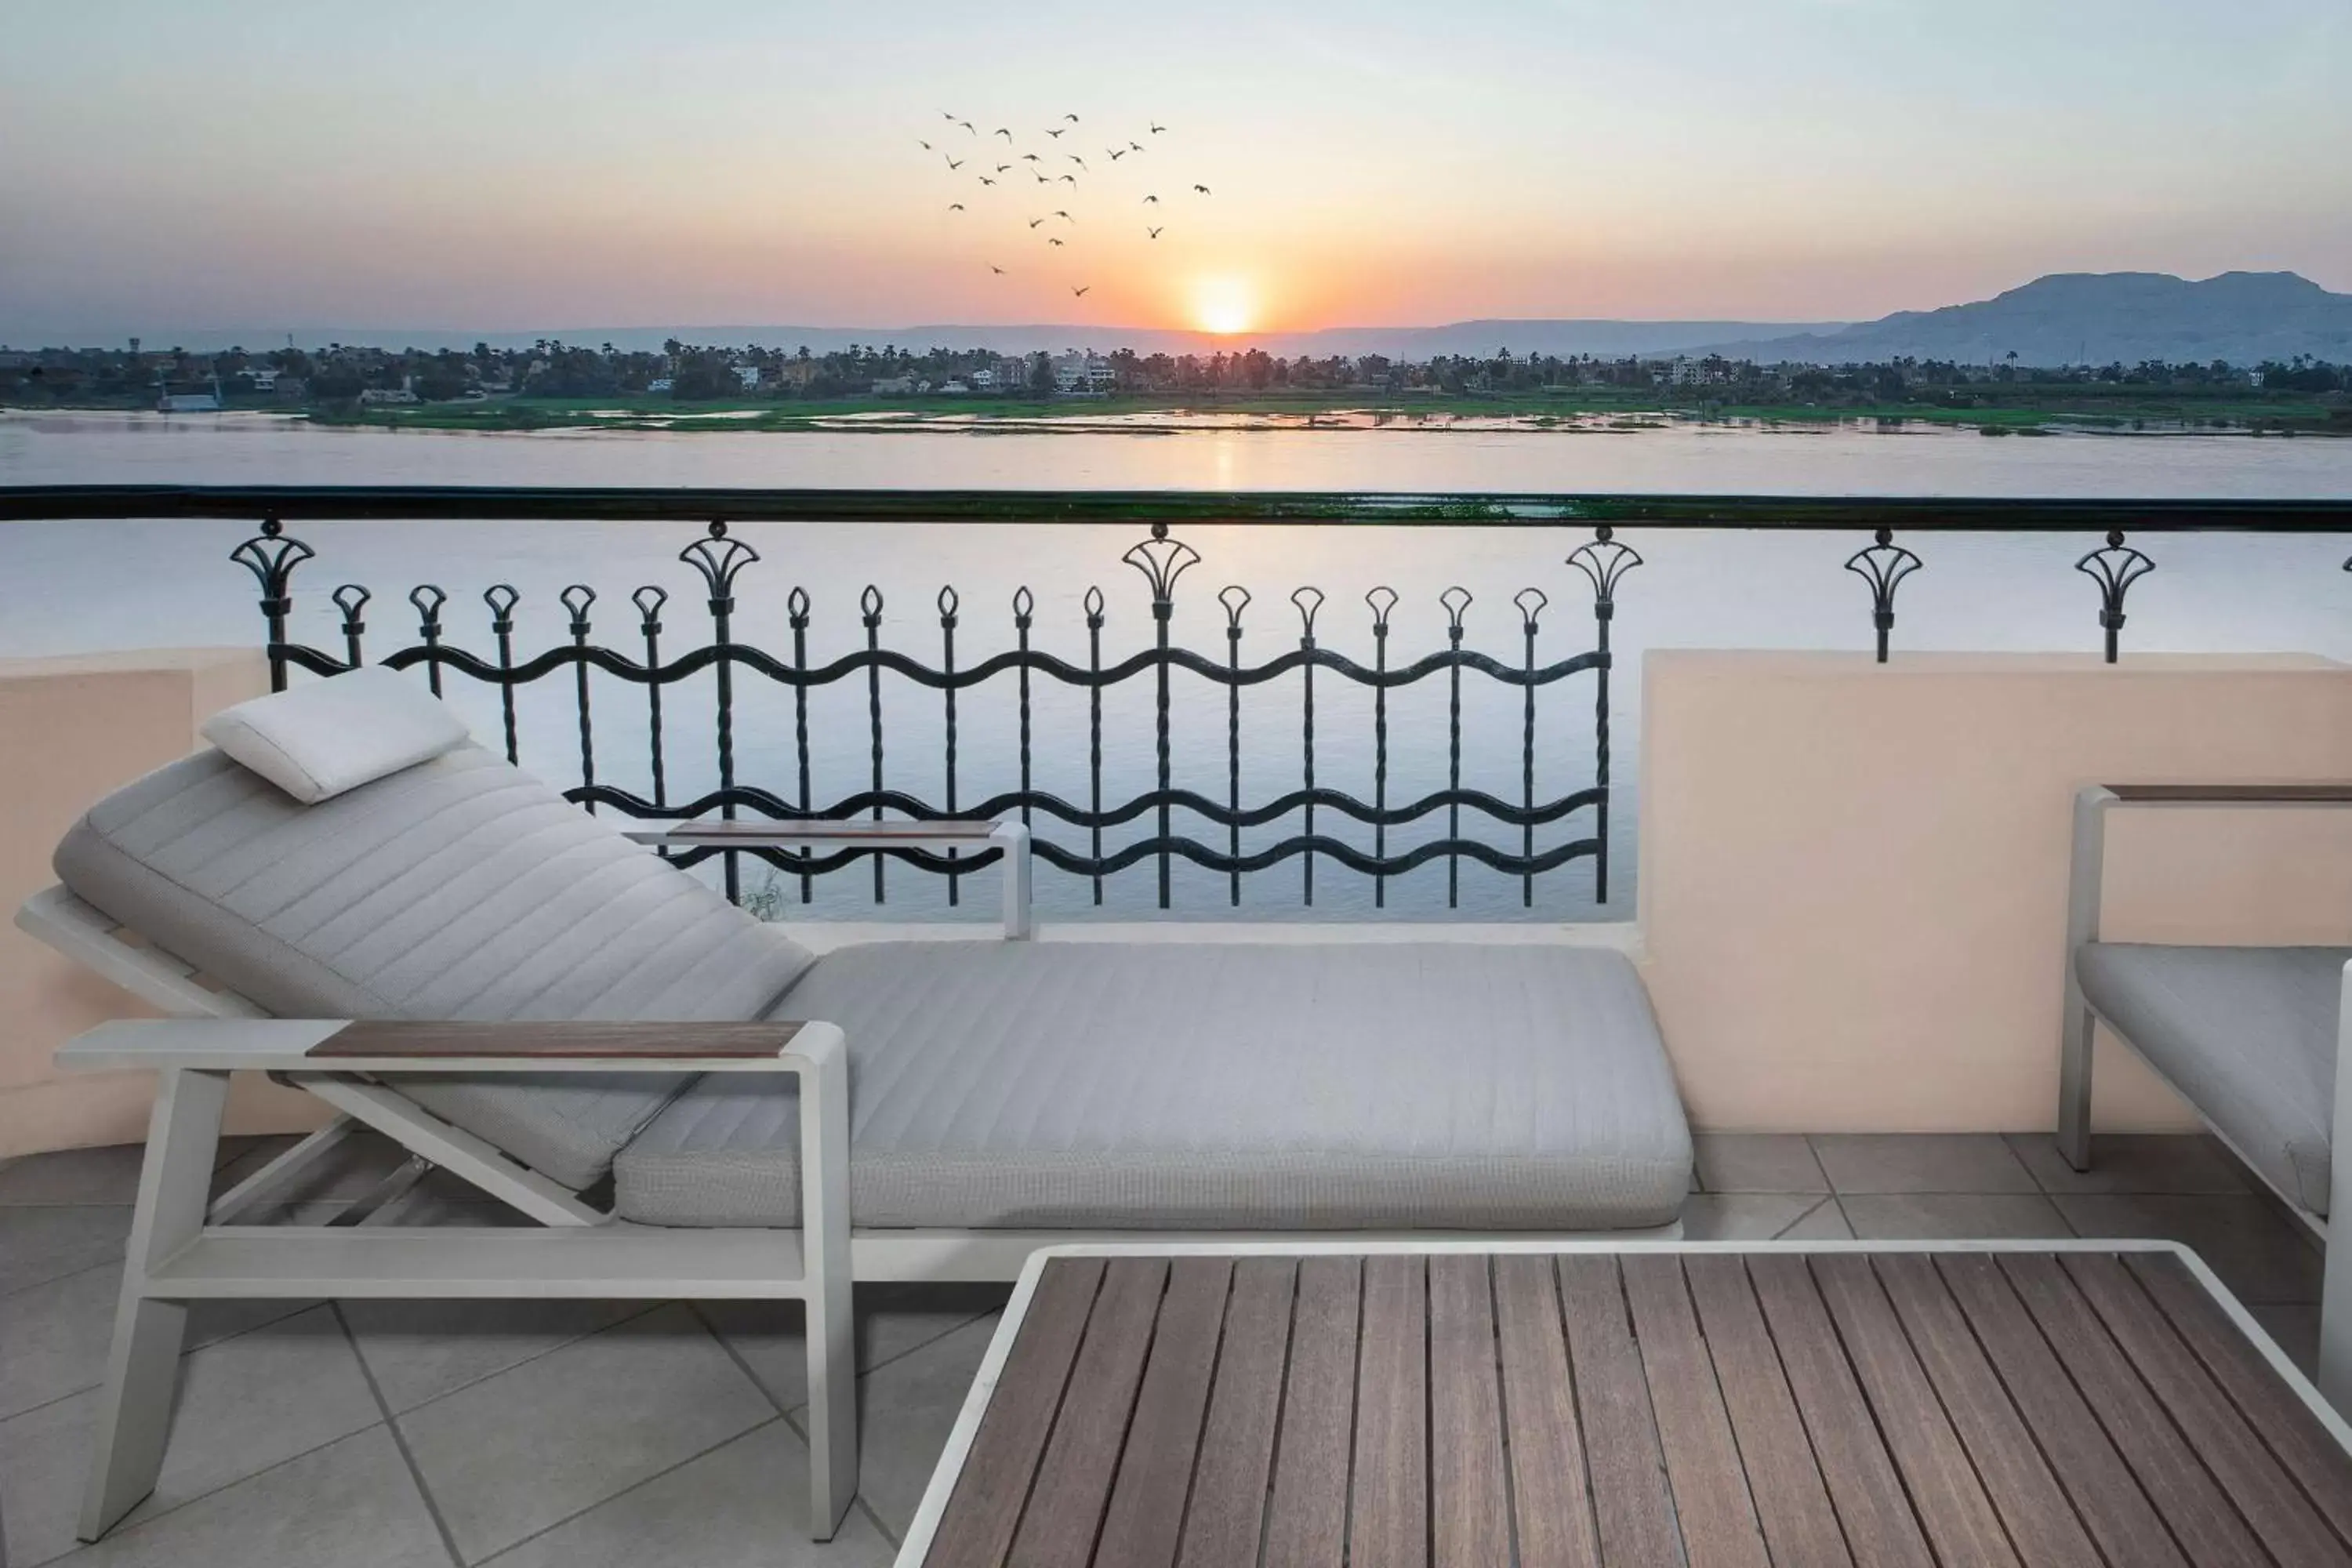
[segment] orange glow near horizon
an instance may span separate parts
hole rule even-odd
[[[1192,313],[1200,331],[1217,335],[1234,335],[1249,331],[1261,326],[1258,292],[1250,281],[1232,275],[1202,279],[1192,287]]]

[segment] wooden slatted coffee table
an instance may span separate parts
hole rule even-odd
[[[2352,1435],[2190,1253],[2167,1243],[2069,1244],[1639,1244],[1303,1249],[1066,1247],[1031,1259],[909,1533],[900,1568],[1229,1568],[1233,1565],[1831,1568],[1834,1565],[2211,1565],[2352,1563]]]

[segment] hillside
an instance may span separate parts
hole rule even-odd
[[[2293,272],[2229,272],[2198,282],[2162,273],[2051,274],[1988,300],[1925,311],[1906,311],[1825,333],[1745,336],[1708,345],[1727,357],[1830,363],[1879,362],[1905,356],[1973,363],[1997,363],[2013,353],[2020,363],[2037,365],[2224,360],[2242,365],[2305,354],[2337,363],[2352,360],[2352,294],[2336,294]]]

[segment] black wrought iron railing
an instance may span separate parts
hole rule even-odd
[[[619,626],[600,616],[598,590],[582,582],[560,592],[567,635],[535,652],[517,649],[519,590],[501,583],[480,591],[488,644],[472,644],[451,625],[452,595],[434,583],[409,591],[415,637],[375,654],[378,663],[418,670],[437,693],[462,680],[493,695],[505,753],[524,761],[518,693],[542,682],[568,696],[572,801],[646,820],[756,815],[785,820],[1019,816],[1042,862],[1083,880],[1100,905],[1107,879],[1140,865],[1155,869],[1157,906],[1169,909],[1176,862],[1214,872],[1237,908],[1244,879],[1297,861],[1300,901],[1314,904],[1318,865],[1364,877],[1380,909],[1395,877],[1442,861],[1447,907],[1457,904],[1465,859],[1517,880],[1521,907],[1535,908],[1538,879],[1589,860],[1593,903],[1607,901],[1610,870],[1612,624],[1620,584],[1643,560],[1617,529],[1859,529],[1869,538],[1843,564],[1866,583],[1878,658],[1888,658],[1899,585],[1926,563],[1895,534],[1993,531],[2104,535],[2074,563],[2095,584],[2105,657],[2117,658],[2129,587],[2155,565],[2122,531],[2352,532],[2352,501],[2011,501],[1853,498],[1316,495],[1275,494],[65,487],[0,489],[0,518],[224,517],[257,520],[260,530],[233,551],[258,584],[274,684],[299,671],[331,677],[367,661],[371,590],[354,583],[333,589],[341,647],[323,648],[292,639],[297,572],[318,555],[287,523],[351,519],[697,521],[700,532],[677,555],[698,577],[709,622],[677,649],[667,589],[637,586]],[[811,657],[812,596],[797,586],[784,597],[786,648],[739,637],[737,584],[761,557],[729,524],[751,521],[1137,523],[1149,531],[1120,556],[1149,593],[1150,637],[1128,651],[1105,650],[1110,605],[1098,587],[1082,598],[1084,659],[1041,647],[1036,599],[1026,585],[1012,595],[1004,638],[973,659],[965,605],[951,585],[930,606],[936,658],[887,643],[885,595],[868,585],[858,602],[858,645],[828,659]],[[1180,582],[1202,558],[1173,528],[1212,522],[1503,526],[1549,531],[1576,575],[1591,638],[1566,655],[1539,657],[1538,632],[1558,605],[1537,586],[1519,591],[1507,652],[1467,647],[1470,594],[1443,589],[1444,646],[1402,657],[1391,648],[1393,587],[1366,593],[1369,662],[1326,646],[1322,590],[1295,590],[1296,644],[1255,658],[1246,586],[1220,589],[1223,648],[1183,647],[1171,638]],[[945,879],[948,899],[999,854],[851,847],[835,851],[691,849],[681,864],[720,855],[729,896],[744,896],[739,858],[756,855],[810,899],[814,882],[870,858],[874,900],[887,899],[887,858]],[[814,789],[812,696],[864,689],[864,787],[823,797]],[[1517,779],[1465,776],[1465,681],[1517,698]],[[1370,742],[1349,747],[1356,794],[1319,769],[1318,679],[1368,694]],[[1405,748],[1420,765],[1443,743],[1444,784],[1405,793],[1392,787],[1391,705],[1424,686],[1444,691],[1442,738],[1419,719]],[[1126,793],[1105,760],[1105,704],[1142,691],[1151,727],[1146,786]],[[744,680],[782,694],[791,708],[791,742],[765,751],[788,776],[743,776]],[[1296,765],[1276,782],[1244,739],[1244,705],[1280,695],[1296,727]],[[887,675],[933,693],[943,754],[908,770],[887,744],[909,717]],[[1197,711],[1181,768],[1174,737],[1179,675],[1223,694],[1223,755],[1202,756]],[[1039,752],[1036,715],[1053,688],[1083,698],[1085,765]],[[1011,735],[1010,769],[975,768],[959,747],[976,702]],[[1570,733],[1590,773],[1539,791],[1538,756]],[[592,672],[639,693],[618,715]],[[697,701],[682,713],[675,694],[691,682]]]

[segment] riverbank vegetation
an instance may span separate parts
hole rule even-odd
[[[1764,364],[1717,355],[1656,357],[1452,356],[1409,363],[1375,356],[1286,359],[1263,353],[999,355],[981,350],[908,352],[889,344],[829,353],[672,342],[658,353],[541,342],[528,350],[407,351],[342,347],[215,355],[69,349],[0,354],[0,406],[269,409],[324,423],[498,432],[592,429],[901,430],[995,433],[1113,429],[1146,435],[1199,427],[1634,430],[1665,420],[1924,422],[2018,436],[2068,431],[2352,435],[2352,367],[2305,360],[2237,367],[2225,363],[2048,367],[1906,360],[1852,365]]]

